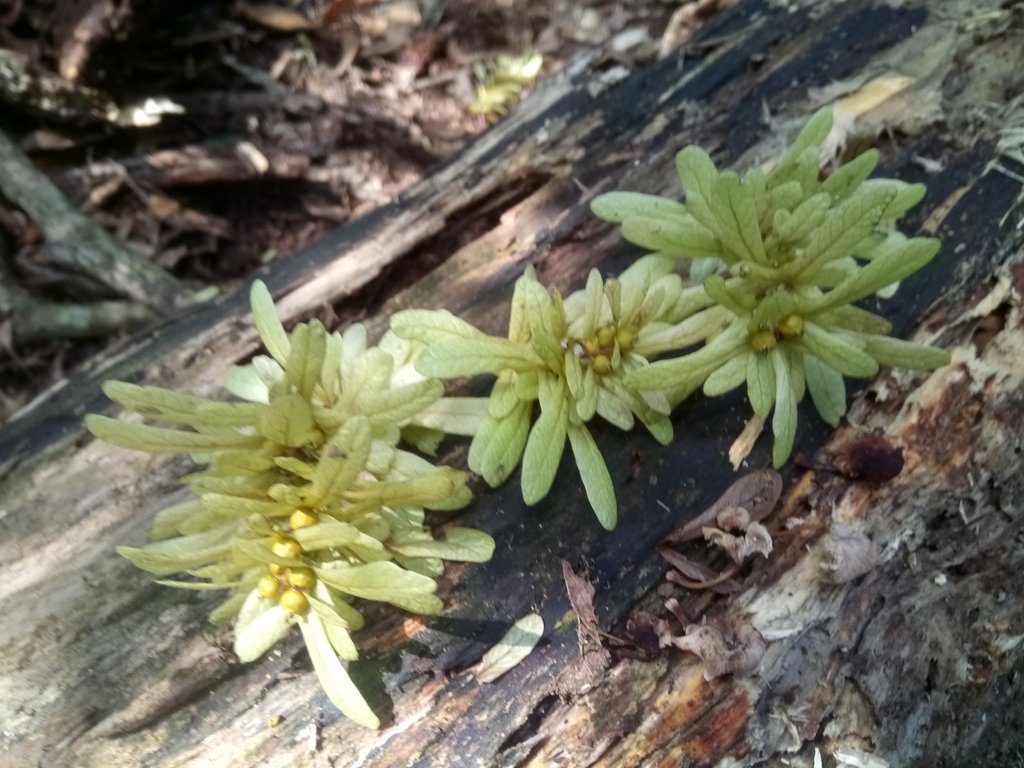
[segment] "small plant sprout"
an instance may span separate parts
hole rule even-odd
[[[672,440],[671,405],[665,393],[655,390],[640,391],[626,383],[628,375],[645,367],[649,356],[690,345],[722,327],[729,314],[719,306],[701,311],[702,298],[684,289],[671,257],[655,255],[637,261],[618,278],[603,280],[595,269],[591,272],[585,288],[562,300],[560,294],[541,285],[530,267],[514,287],[507,339],[490,336],[445,311],[406,310],[391,317],[392,330],[399,336],[426,345],[415,364],[423,375],[447,378],[489,373],[497,376],[484,419],[469,448],[469,467],[494,487],[505,481],[522,460],[521,484],[524,501],[531,506],[544,498],[550,490],[568,438],[589,501],[601,525],[610,530],[616,524],[617,508],[611,475],[586,424],[596,415],[626,431],[638,420],[664,445]],[[534,421],[534,402],[539,402],[540,416]]]
[[[592,200],[592,210],[600,217],[619,224],[626,240],[668,256],[697,260],[696,269],[707,272],[708,263],[721,268],[703,278],[701,292],[704,305],[726,312],[729,320],[699,348],[683,356],[629,371],[621,382],[632,391],[652,392],[676,402],[701,385],[708,396],[723,394],[745,384],[754,413],[765,419],[773,409],[774,464],[781,467],[792,451],[797,421],[797,404],[808,390],[821,418],[835,427],[847,409],[843,376],[870,377],[883,365],[930,370],[949,363],[948,352],[891,338],[889,321],[853,304],[874,294],[890,296],[898,282],[928,263],[940,247],[936,239],[903,236],[896,228],[896,220],[924,197],[924,186],[888,179],[868,179],[880,156],[873,148],[821,179],[819,155],[832,125],[832,113],[824,108],[811,119],[782,159],[769,171],[754,169],[743,175],[717,169],[708,154],[693,145],[679,152],[675,161],[687,197],[683,203],[655,196],[626,192],[607,193]]]
[[[433,450],[445,430],[472,435],[478,421],[459,399],[442,399],[443,384],[419,375],[409,363],[410,345],[389,333],[378,347],[368,347],[364,327],[355,324],[342,333],[329,333],[315,320],[284,331],[265,285],[255,282],[251,294],[254,323],[269,353],[231,371],[226,386],[241,402],[220,402],[159,388],[112,381],[103,386],[107,395],[127,410],[168,426],[149,426],[91,414],[85,421],[92,434],[121,447],[158,453],[188,453],[209,467],[184,478],[196,498],[159,512],[149,533],[156,541],[141,548],[121,547],[118,551],[137,566],[162,577],[185,572],[192,580],[160,580],[160,584],[191,589],[230,589],[233,594],[210,614],[216,624],[234,620],[236,653],[244,662],[256,659],[298,624],[325,693],[346,716],[366,727],[379,727],[379,720],[350,679],[340,659],[355,660],[358,652],[350,634],[365,625],[354,598],[380,601],[421,614],[437,614],[444,607],[434,591],[445,560],[488,561],[495,545],[490,536],[477,530],[450,527],[440,541],[424,526],[424,509],[454,510],[471,500],[463,473],[428,461],[399,447],[402,438],[423,450]]]

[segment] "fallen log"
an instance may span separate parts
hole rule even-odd
[[[449,611],[430,620],[375,610],[352,672],[386,724],[380,732],[359,730],[327,705],[296,636],[253,665],[239,666],[205,630],[205,615],[216,598],[190,598],[153,584],[112,553],[115,543],[139,543],[152,512],[182,496],[176,484],[187,463],[137,456],[83,439],[79,419],[86,410],[103,409],[98,382],[117,377],[207,391],[255,347],[241,290],[142,337],[44,398],[0,431],[3,511],[0,545],[0,674],[1,748],[13,766],[361,765],[811,765],[817,750],[827,764],[932,765],[995,764],[1019,746],[1019,711],[1024,607],[1011,584],[1021,567],[1022,301],[1021,168],[997,153],[1000,123],[972,124],[997,65],[1019,78],[1022,32],[998,26],[998,8],[974,25],[957,26],[954,2],[894,8],[850,1],[787,9],[745,1],[701,30],[681,54],[626,77],[583,60],[393,204],[374,211],[264,274],[289,322],[332,307],[368,306],[378,332],[391,311],[405,306],[446,307],[492,332],[501,332],[514,278],[531,262],[547,283],[569,290],[595,265],[614,273],[638,254],[585,208],[592,194],[614,188],[676,194],[672,155],[689,142],[707,147],[724,166],[770,158],[817,105],[807,91],[819,88],[849,116],[850,142],[873,141],[882,150],[885,175],[928,182],[929,194],[905,227],[942,235],[944,248],[882,308],[899,334],[952,348],[954,364],[931,374],[885,373],[855,391],[849,416],[833,435],[805,408],[796,444],[816,469],[787,471],[783,502],[765,521],[776,542],[771,558],[739,576],[741,591],[726,596],[693,595],[661,582],[665,569],[655,545],[711,503],[734,478],[725,454],[749,413],[741,398],[691,401],[678,409],[676,443],[664,450],[643,434],[595,430],[624,501],[616,531],[601,531],[567,465],[546,503],[525,509],[515,483],[480,492],[459,523],[491,532],[499,545],[491,563],[450,572],[441,590]],[[556,680],[580,653],[560,560],[588,568],[600,628],[625,638],[638,608],[670,618],[662,603],[673,596],[687,615],[742,617],[767,639],[767,653],[755,673],[705,680],[706,665],[673,648],[615,660],[586,693],[558,695]],[[466,671],[513,621],[535,609],[549,628],[537,651],[495,683],[478,685]],[[903,450],[904,468],[889,482],[858,481],[826,469],[872,430]],[[877,565],[845,582],[835,575],[846,530],[874,544]],[[386,301],[369,302],[397,270],[450,254],[441,265]],[[763,440],[747,460],[752,468],[767,465],[770,450]],[[1021,119],[1008,106],[1000,121]]]

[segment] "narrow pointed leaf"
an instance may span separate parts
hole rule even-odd
[[[846,396],[845,385],[841,374],[823,363],[816,357],[810,354],[804,354],[804,369],[807,387],[817,410],[825,422],[834,427],[838,426],[840,420],[846,412]]]
[[[608,530],[614,529],[617,518],[617,504],[612,480],[605,461],[588,429],[582,425],[569,424],[568,435],[575,461],[581,477],[588,500],[601,526]]]
[[[322,687],[329,699],[344,715],[358,724],[368,728],[375,729],[380,727],[380,722],[358,689],[354,684],[338,658],[330,642],[321,618],[313,611],[298,622],[315,671]]]
[[[547,495],[556,475],[565,444],[568,419],[566,394],[562,388],[562,382],[551,376],[545,376],[541,382],[540,392],[541,414],[531,430],[524,452],[521,480],[524,501],[528,505],[535,504]]]
[[[483,683],[491,683],[523,661],[533,650],[544,633],[544,622],[539,614],[531,613],[518,620],[501,639],[499,643],[485,653],[475,672],[477,680]]]
[[[283,327],[279,318],[271,295],[263,282],[257,280],[252,285],[250,292],[250,299],[255,327],[267,350],[278,363],[285,365],[291,351],[291,344],[288,336]]]

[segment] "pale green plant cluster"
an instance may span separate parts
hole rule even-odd
[[[380,724],[338,659],[355,660],[358,651],[349,633],[364,626],[363,615],[351,603],[354,598],[381,601],[421,614],[438,614],[444,607],[434,591],[445,560],[486,561],[495,544],[483,531],[449,527],[444,540],[436,540],[424,526],[424,509],[453,510],[470,502],[464,473],[438,466],[397,446],[402,438],[428,451],[441,439],[440,424],[450,431],[474,427],[459,399],[442,399],[443,386],[416,373],[408,362],[409,345],[389,334],[378,347],[368,347],[364,327],[355,324],[343,334],[328,333],[317,320],[284,332],[266,288],[258,281],[252,288],[253,319],[270,355],[231,370],[226,387],[244,402],[218,402],[159,388],[108,381],[104,392],[126,409],[168,426],[152,426],[90,415],[85,422],[94,435],[122,447],[161,453],[190,453],[210,467],[184,478],[196,498],[158,513],[150,533],[155,542],[139,549],[124,547],[117,550],[139,567],[162,577],[185,572],[196,580],[159,582],[190,589],[231,589],[231,596],[210,615],[216,624],[234,620],[236,653],[245,662],[259,657],[298,623],[324,691],[344,714],[365,727]]]
[[[948,363],[947,352],[890,338],[890,323],[853,303],[876,294],[890,297],[898,283],[933,258],[939,242],[900,234],[895,222],[925,194],[923,186],[869,177],[879,157],[872,149],[822,178],[820,149],[831,127],[831,113],[819,111],[774,168],[720,172],[705,151],[690,146],[676,156],[686,202],[627,192],[603,194],[591,203],[596,215],[621,224],[624,238],[652,251],[614,278],[591,271],[585,287],[565,298],[540,284],[532,267],[515,283],[506,337],[491,336],[446,311],[408,310],[395,314],[380,346],[370,348],[361,324],[338,335],[314,321],[284,331],[265,286],[256,282],[251,293],[254,323],[270,355],[232,370],[226,386],[241,402],[220,402],[151,387],[109,381],[104,390],[116,403],[164,427],[90,416],[86,424],[94,434],[120,446],[154,452],[189,453],[210,467],[184,479],[196,498],[158,513],[152,532],[154,544],[118,550],[139,567],[163,577],[184,572],[194,580],[160,582],[190,589],[232,589],[231,597],[211,614],[215,622],[235,621],[236,651],[243,660],[255,659],[298,623],[324,690],[345,715],[370,728],[380,724],[339,661],[358,656],[350,633],[364,624],[353,598],[382,601],[426,615],[443,609],[434,591],[445,560],[484,561],[493,554],[494,540],[478,530],[449,527],[443,540],[435,539],[424,525],[424,509],[453,510],[470,501],[463,474],[398,447],[403,443],[432,455],[444,434],[473,435],[467,463],[493,487],[503,483],[521,463],[522,498],[532,506],[550,492],[567,443],[599,523],[610,530],[618,519],[614,482],[588,426],[596,417],[627,431],[638,421],[663,445],[673,441],[672,408],[700,387],[710,397],[744,386],[756,417],[773,419],[775,466],[785,463],[793,448],[798,404],[808,391],[821,417],[834,426],[846,411],[845,376],[872,377],[881,365],[928,369]],[[496,377],[488,398],[444,398],[441,379],[482,374]],[[680,257],[691,264],[686,280],[675,270]]]
[[[924,197],[925,186],[888,179],[868,179],[879,158],[877,150],[867,151],[821,180],[820,149],[832,126],[831,111],[824,108],[813,117],[783,158],[768,172],[756,168],[743,175],[719,171],[705,151],[690,145],[676,156],[677,169],[686,193],[685,203],[643,194],[617,192],[596,197],[591,208],[601,217],[621,224],[625,239],[666,255],[721,263],[721,269],[702,280],[703,303],[726,310],[730,320],[697,350],[631,373],[625,383],[640,390],[665,392],[676,402],[701,385],[706,395],[719,395],[744,385],[755,414],[764,419],[773,411],[774,465],[781,466],[792,452],[797,422],[797,405],[807,390],[822,418],[834,427],[847,409],[843,376],[870,377],[883,365],[934,370],[950,361],[948,352],[890,338],[891,325],[884,318],[852,304],[877,292],[890,296],[898,282],[928,263],[939,249],[938,239],[906,237],[897,230],[894,222]]]
[[[671,257],[653,255],[639,260],[617,278],[605,280],[593,269],[584,288],[563,299],[558,292],[544,288],[531,268],[515,283],[507,338],[491,337],[445,311],[405,310],[390,319],[393,332],[426,347],[416,358],[416,368],[425,375],[444,378],[489,373],[498,376],[487,404],[486,415],[469,448],[469,467],[494,487],[504,482],[522,460],[521,486],[525,503],[534,505],[549,493],[568,439],[588,498],[601,524],[609,530],[616,524],[617,506],[611,475],[586,424],[597,415],[627,431],[639,420],[662,445],[672,441],[671,405],[664,391],[641,391],[627,383],[629,375],[646,367],[651,356],[694,343],[726,319],[721,308],[698,312],[700,299],[685,289]],[[540,416],[534,420],[534,404],[539,402]]]

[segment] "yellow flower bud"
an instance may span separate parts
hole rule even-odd
[[[620,348],[623,352],[630,351],[633,347],[635,341],[634,332],[627,328],[623,328],[618,331],[617,336],[617,340]]]
[[[602,375],[609,373],[611,369],[611,362],[608,356],[603,354],[598,354],[593,358],[592,365],[593,368],[596,373]]]
[[[311,589],[316,582],[316,578],[312,570],[305,568],[293,568],[288,570],[288,583],[292,586],[301,589]]]
[[[600,351],[600,345],[596,336],[591,336],[583,341],[583,346],[588,355],[592,357]]]
[[[771,350],[777,346],[778,341],[774,333],[769,330],[761,330],[751,336],[750,341],[750,345],[753,350],[759,352],[765,352]]]
[[[270,599],[277,597],[280,592],[280,586],[278,580],[272,576],[265,576],[260,578],[257,584],[257,590],[262,597]]]
[[[275,564],[270,564],[269,567],[270,573],[275,576],[279,575],[283,571],[282,566]]]
[[[276,555],[285,558],[296,558],[301,554],[302,550],[298,542],[293,540],[289,540],[280,541],[273,544],[271,550]]]
[[[298,614],[304,613],[307,609],[309,604],[305,595],[300,591],[296,589],[288,589],[280,597],[279,603],[282,608],[289,613]]]
[[[292,530],[296,530],[302,528],[306,528],[319,522],[318,518],[315,514],[303,509],[295,509],[289,517],[289,524]]]
[[[778,328],[780,333],[785,337],[790,338],[799,336],[803,333],[804,327],[804,322],[803,318],[795,314],[791,314],[782,320],[779,324]]]
[[[606,348],[611,347],[615,340],[616,333],[613,326],[604,326],[597,331],[597,340],[601,348]]]

